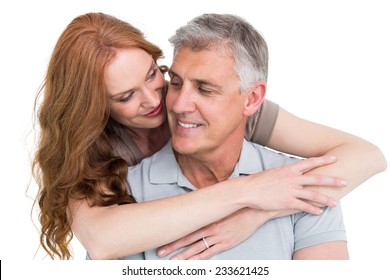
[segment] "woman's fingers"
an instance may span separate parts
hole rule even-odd
[[[206,233],[205,234],[204,229],[200,229],[196,231],[187,235],[187,236],[181,238],[171,243],[167,244],[163,246],[157,250],[157,254],[160,258],[166,256],[179,249],[194,243],[204,237]]]
[[[172,260],[176,260],[197,259],[202,259],[201,255],[200,257],[199,255],[204,252],[208,251],[208,253],[203,256],[204,257],[208,255],[211,257],[212,256],[216,254],[216,253],[213,254],[214,249],[212,249],[214,244],[211,236],[207,237],[206,236],[206,240],[208,248],[206,247],[206,243],[201,239],[193,244],[188,247],[190,248],[188,248],[176,255],[170,258]]]
[[[295,206],[291,208],[293,209],[315,215],[321,215],[323,212],[323,210],[319,207],[314,206],[309,203],[305,202],[301,200],[296,200],[294,205]]]
[[[178,240],[164,246],[158,249],[157,254],[160,258],[168,255],[184,247],[189,246],[188,248],[170,258],[172,260],[197,259],[202,259],[208,256],[211,257],[220,252],[219,250],[218,252],[214,249],[210,250],[214,246],[214,241],[212,236],[204,237],[199,237],[205,235],[205,231],[201,229],[182,238]],[[206,245],[202,238],[206,238],[207,246]],[[202,253],[202,256],[196,256]],[[210,252],[204,253],[205,250]]]
[[[253,177],[254,180],[248,182],[251,187],[260,187],[261,195],[261,202],[256,206],[264,210],[278,210],[291,209],[299,211],[303,211],[315,215],[321,215],[322,209],[316,205],[335,207],[337,203],[330,198],[318,192],[307,189],[304,186],[345,186],[346,182],[339,178],[314,174],[304,174],[315,168],[334,163],[337,159],[333,156],[324,156],[322,157],[306,159],[286,167],[272,169],[262,172]],[[229,248],[226,244],[231,243],[231,238],[226,239],[226,235],[232,234],[222,231],[222,234],[217,232],[209,225],[158,249],[157,254],[161,257],[167,256],[180,249],[187,247],[181,252],[171,257],[171,259],[208,259],[220,252]],[[207,244],[202,240],[205,236]],[[237,221],[235,221],[234,226],[237,226]],[[221,221],[220,224],[225,224]]]
[[[296,196],[300,199],[299,200],[311,201],[312,202],[318,203],[325,206],[332,207],[332,208],[337,206],[337,201],[336,201],[325,195],[323,195],[315,191],[307,190],[308,189],[304,189]]]
[[[291,165],[292,168],[295,172],[300,173],[305,173],[313,169],[323,166],[331,164],[337,161],[335,156],[320,156],[322,157],[307,158],[309,159],[302,160],[297,163]]]
[[[347,182],[343,179],[336,177],[327,176],[323,175],[315,174],[303,174],[305,175],[298,176],[295,183],[298,185],[305,186],[311,186],[309,185],[316,186],[328,186],[339,187],[343,187],[347,185]]]
[[[187,259],[190,260],[206,260],[211,258],[217,254],[223,251],[225,251],[224,250],[221,245],[217,244],[204,251],[189,258]]]

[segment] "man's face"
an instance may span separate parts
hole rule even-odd
[[[224,50],[206,50],[195,53],[188,48],[182,48],[176,55],[172,66],[169,71],[170,81],[166,102],[169,123],[172,136],[172,144],[174,149],[181,154],[194,155],[210,154],[217,149],[228,149],[236,141],[243,141],[243,125],[246,121],[243,115],[243,110],[246,96],[239,93],[239,78],[233,69],[234,61],[232,57],[226,54]]]

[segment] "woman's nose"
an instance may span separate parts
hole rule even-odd
[[[143,98],[142,102],[142,106],[149,108],[157,107],[161,102],[161,97],[162,99],[161,93],[157,91],[146,87],[142,90]]]

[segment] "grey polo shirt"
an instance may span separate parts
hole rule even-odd
[[[251,236],[236,247],[220,253],[212,258],[224,260],[241,259],[247,260],[252,259],[291,259],[295,251],[305,247],[327,242],[346,240],[346,236],[340,204],[335,208],[324,208],[324,214],[316,216],[301,212],[296,214],[271,220],[266,223],[254,232]],[[177,163],[170,142],[161,150],[152,156],[143,160],[140,164],[129,168],[128,180],[131,187],[131,192],[138,202],[153,200],[186,193],[197,189],[183,175]],[[267,149],[259,145],[244,140],[240,158],[231,176],[233,178],[296,162],[299,160]],[[129,256],[123,259],[148,259],[152,260],[161,259],[156,254],[156,248],[143,253]],[[188,213],[188,219],[191,219],[191,213]]]

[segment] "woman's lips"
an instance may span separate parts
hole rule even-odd
[[[145,115],[145,116],[150,117],[154,117],[160,115],[163,109],[163,102],[161,102],[159,106],[158,106],[152,111]]]

